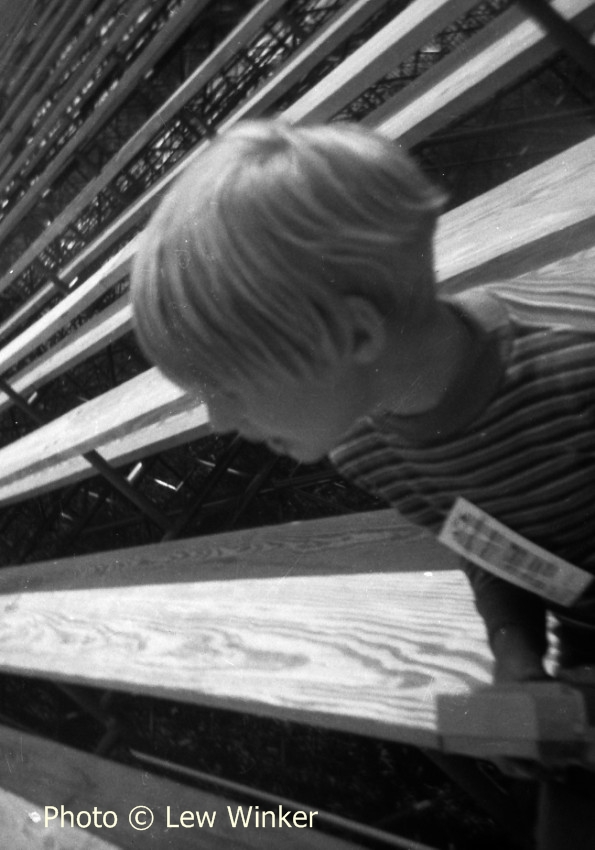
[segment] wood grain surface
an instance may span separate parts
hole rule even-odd
[[[443,569],[455,562],[428,536],[388,511],[198,538],[63,561],[4,570],[0,574],[0,669],[160,696],[285,718],[428,746],[438,746],[434,701],[438,692],[463,693],[490,680],[490,662],[482,624],[476,614],[466,579],[459,571]]]
[[[239,804],[246,811],[251,803],[258,805],[258,799],[246,802],[197,790],[143,771],[137,770],[32,736],[0,727],[0,825],[3,848],[14,850],[110,850],[114,847],[131,850],[148,846],[157,850],[221,850],[253,848],[276,850],[281,845],[289,850],[356,850],[360,845],[335,838],[316,829],[278,828],[232,827],[227,810],[229,805],[235,815]],[[44,826],[46,805],[60,809],[61,804],[76,817],[77,812],[113,811],[118,820],[114,828],[71,828],[68,816],[62,829],[55,820]],[[183,811],[216,813],[212,828],[185,828],[178,825]],[[146,831],[135,831],[130,825],[128,813],[137,806],[150,807],[155,821]],[[261,805],[262,810],[273,808]],[[308,806],[297,808],[308,811]]]

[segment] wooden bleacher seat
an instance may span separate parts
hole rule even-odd
[[[0,670],[220,707],[340,729],[426,747],[440,747],[433,701],[438,692],[463,693],[490,681],[491,665],[483,625],[474,609],[470,589],[454,558],[427,534],[388,510],[201,537],[1,570],[0,575]]]

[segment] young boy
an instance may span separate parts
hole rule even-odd
[[[394,505],[403,515],[439,533],[447,521],[451,539],[459,542],[496,660],[496,680],[504,681],[545,678],[546,610],[558,618],[563,667],[595,663],[595,403],[595,329],[576,329],[554,297],[547,312],[526,301],[522,313],[515,307],[514,286],[477,289],[449,299],[435,295],[431,241],[444,198],[392,142],[352,125],[292,127],[278,120],[242,123],[216,140],[174,186],[147,228],[133,269],[132,298],[137,335],[145,352],[170,378],[207,402],[214,430],[234,431],[308,463],[328,455],[341,473]],[[527,540],[547,551],[535,554]]]

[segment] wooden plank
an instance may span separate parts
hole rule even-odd
[[[394,139],[398,138],[406,147],[411,147],[491,96],[555,53],[559,48],[536,22],[530,19],[518,8],[512,8],[483,29],[459,49],[450,54],[365,118],[363,123]],[[591,32],[595,21],[595,6],[592,0],[557,0],[551,5],[564,17],[570,19],[585,33]]]
[[[26,395],[46,383],[64,373],[105,348],[129,330],[132,324],[131,309],[128,297],[124,296],[88,321],[80,328],[67,336],[11,379],[11,386],[16,392]],[[12,402],[7,395],[0,391],[0,415],[12,406]]]
[[[92,449],[97,445],[159,421],[163,416],[193,410],[200,406],[197,400],[187,395],[167,379],[154,367],[100,396],[82,404],[14,442],[0,449],[0,484],[8,484],[27,474],[37,472]],[[203,405],[204,433],[210,433],[206,412]]]
[[[383,0],[356,0],[342,10],[318,33],[306,42],[286,64],[274,74],[272,78],[247,101],[250,115],[261,114],[274,99],[280,97],[291,85],[319,62],[321,54],[334,48],[382,5]],[[181,171],[179,166],[158,184],[158,193],[144,193],[142,206],[135,204],[131,215],[126,214],[105,230],[99,238],[86,247],[61,273],[63,280],[69,280],[82,273],[89,264],[151,212],[161,195]],[[0,281],[1,292],[29,266],[33,260],[67,225],[105,184],[104,175],[108,171],[103,172],[93,183],[93,193],[89,194],[88,188],[72,202],[15,263],[8,273]],[[239,25],[238,30],[222,43],[220,54],[218,48],[192,77],[201,78],[209,66],[214,73],[214,67],[219,67],[228,56],[229,47],[234,41],[237,50],[238,39],[247,37],[243,26],[249,27],[248,32],[252,29],[254,19],[250,15],[244,23]],[[174,99],[179,103],[180,89],[139,132],[144,137],[148,131],[147,127],[165,120]],[[120,150],[112,165],[121,168],[126,159],[122,158],[125,152]],[[235,120],[246,117],[248,110],[243,108],[235,114]],[[126,148],[127,153],[134,149],[136,136],[130,140],[130,148]],[[186,83],[182,88],[187,95]]]
[[[266,829],[255,826],[254,821],[246,827],[233,827],[227,808],[235,815],[240,804],[246,813],[250,803],[192,788],[165,778],[110,761],[31,735],[0,727],[0,801],[0,816],[3,838],[10,850],[97,850],[116,848],[135,850],[148,845],[155,850],[196,850],[197,846],[206,850],[250,849],[277,850],[280,842],[279,827]],[[317,829],[315,815],[307,829],[288,828],[283,831],[282,845],[290,850],[345,850],[361,848],[361,844],[337,839]],[[73,813],[73,822],[79,812],[91,812],[91,825],[85,829],[70,828],[70,819],[65,815],[65,826],[61,827],[59,818],[45,825],[46,807],[54,807],[60,812],[60,806]],[[211,826],[184,828],[179,816],[185,811],[215,814]],[[154,822],[145,830],[135,830],[130,826],[129,814],[137,807],[146,807],[154,815]],[[105,823],[114,827],[103,826],[105,812],[113,812],[116,817],[105,817]],[[93,810],[99,810],[96,827]],[[307,805],[297,810],[312,811]],[[254,803],[260,802],[255,790]],[[87,823],[83,814],[80,822]]]
[[[283,114],[292,123],[306,119],[312,122],[320,122],[328,120],[342,108],[402,61],[430,41],[442,29],[476,5],[475,0],[415,0],[409,6],[303,96]]]
[[[425,746],[438,746],[434,700],[437,693],[463,693],[490,680],[491,666],[483,626],[477,614],[463,573],[443,567],[456,563],[430,535],[398,518],[392,510],[203,537],[0,571],[0,668],[10,672],[137,692],[310,723]]]
[[[320,63],[322,57],[327,56],[370,17],[382,8],[385,0],[354,0],[336,15],[313,36],[304,43],[300,48],[270,79],[265,81],[249,99],[238,107],[221,125],[219,129],[223,131],[239,121],[260,115],[277,101],[296,82]]]
[[[0,350],[0,373],[10,369],[47,340],[83,310],[87,308],[112,286],[127,275],[137,242],[134,238],[94,274],[26,330]]]
[[[0,222],[0,239],[5,238],[15,225],[31,210],[41,193],[57,178],[77,149],[87,141],[105,123],[128,96],[139,78],[150,69],[175,42],[206,5],[209,0],[186,0],[185,4],[179,9],[154,37],[143,52],[126,70],[120,79],[117,86],[103,102],[94,110],[89,118],[60,151],[29,190]]]
[[[164,412],[154,423],[137,427],[131,432],[114,436],[105,442],[99,439],[95,448],[103,458],[116,468],[126,465],[202,437],[205,433],[206,418],[204,408],[197,406],[175,413]],[[72,485],[97,475],[97,471],[81,456],[77,456],[54,462],[49,466],[32,473],[26,473],[8,485],[0,485],[0,505],[8,505],[49,492],[58,488]]]
[[[471,285],[513,277],[595,246],[595,136],[557,156],[455,209],[440,219],[436,242],[436,260],[439,279],[449,291],[456,291]]]
[[[8,319],[0,324],[0,339],[9,335],[41,309],[51,298],[55,296],[58,290],[52,282],[43,286],[26,302],[14,312],[10,315]]]

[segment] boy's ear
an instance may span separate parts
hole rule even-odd
[[[362,365],[374,363],[385,348],[386,342],[386,329],[381,313],[373,302],[363,297],[357,296],[349,296],[345,299],[350,321],[350,352],[355,362]]]

